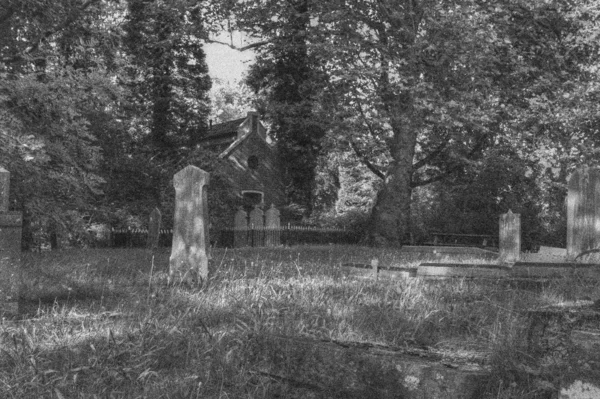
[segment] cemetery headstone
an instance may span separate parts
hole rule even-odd
[[[264,246],[264,213],[259,205],[255,205],[254,209],[250,212],[249,227],[251,230],[252,237],[251,238],[252,242],[252,246],[257,247]]]
[[[150,213],[149,220],[148,229],[147,248],[154,250],[158,247],[161,225],[162,221],[162,214],[158,208],[154,208],[154,210]]]
[[[248,224],[248,215],[244,210],[242,206],[240,206],[234,217],[234,247],[238,248],[247,246]]]
[[[567,210],[567,259],[572,260],[584,251],[600,248],[600,168],[583,167],[575,171],[570,177],[568,183]]]
[[[174,175],[173,181],[176,193],[172,247],[170,262],[169,280],[183,282],[190,284],[200,284],[208,278],[208,258],[207,254],[208,242],[208,211],[206,187],[209,182],[210,174],[192,165],[186,167]]]
[[[507,213],[500,216],[499,225],[499,257],[501,263],[514,263],[520,260],[521,244],[521,227],[520,214],[514,214],[510,209]]]
[[[378,258],[374,258],[371,260],[372,278],[376,280],[378,279],[379,267],[379,262]]]
[[[19,305],[18,303],[21,280],[21,247],[22,225],[22,214],[19,212],[9,212],[8,206],[9,202],[10,177],[10,173],[0,166],[0,316],[9,315],[15,315],[19,313]]]
[[[265,212],[266,237],[265,241],[267,246],[280,246],[280,232],[281,234],[280,225],[280,211],[275,208],[273,203],[270,208]]]

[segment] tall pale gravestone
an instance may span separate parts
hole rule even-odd
[[[10,173],[0,166],[0,316],[9,315],[15,315],[19,313],[19,307],[18,303],[21,280],[21,247],[22,225],[22,214],[19,212],[9,212],[8,207],[9,201],[10,177]]]
[[[254,247],[260,246],[264,246],[264,214],[263,210],[258,206],[260,205],[255,205],[254,209],[250,212],[249,219],[249,225],[252,232],[252,243]]]
[[[521,225],[520,214],[515,214],[510,210],[505,214],[501,215],[499,219],[499,258],[502,263],[514,263],[520,260],[521,246]]]
[[[169,280],[173,282],[184,282],[190,284],[200,284],[208,278],[208,261],[207,250],[209,241],[208,234],[208,220],[207,187],[210,174],[194,166],[190,165],[175,174],[173,180],[176,193],[173,232],[172,250],[170,260]]]
[[[247,214],[241,205],[234,217],[234,247],[238,248],[247,246],[248,225]]]
[[[600,248],[600,168],[583,167],[575,171],[570,177],[568,183],[567,210],[567,259],[573,259],[584,251]]]
[[[267,246],[280,246],[280,211],[275,208],[273,203],[270,208],[265,212],[265,225],[266,229],[265,231],[266,235],[265,240]]]
[[[154,208],[154,210],[150,214],[149,218],[148,229],[147,248],[154,250],[158,248],[159,239],[162,220],[162,214],[158,208]]]

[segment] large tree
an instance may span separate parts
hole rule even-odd
[[[383,182],[372,211],[369,239],[374,244],[401,244],[410,226],[412,188],[439,180],[450,174],[459,172],[470,159],[477,157],[490,141],[492,127],[496,120],[497,95],[491,84],[495,44],[489,37],[484,13],[474,2],[402,1],[379,1],[347,0],[344,4],[330,3],[313,25],[321,31],[317,49],[331,79],[327,94],[331,110],[339,122],[333,138],[336,142],[347,143]]]
[[[190,146],[196,143],[206,129],[208,112],[208,94],[211,84],[201,39],[205,36],[203,25],[202,3],[193,4],[184,0],[129,0],[127,21],[125,25],[126,34],[125,42],[131,61],[129,68],[130,86],[133,92],[132,103],[136,105],[141,126],[137,127],[141,134],[148,134],[150,145],[157,149],[167,152],[182,146]]]
[[[94,216],[94,198],[101,193],[103,182],[99,168],[101,156],[97,138],[89,129],[89,114],[103,114],[120,95],[105,67],[105,60],[90,41],[92,28],[108,3],[104,1],[63,1],[59,2],[21,1],[4,1],[0,7],[1,32],[0,45],[0,152],[2,163],[13,174],[11,205],[24,213],[24,246],[30,246],[36,238],[48,237],[53,246],[57,245],[59,236],[76,241],[85,231],[85,226]]]

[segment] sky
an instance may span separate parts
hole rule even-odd
[[[254,54],[250,49],[243,52],[232,49],[226,45],[214,43],[206,43],[204,48],[210,76],[214,79],[219,79],[232,82],[241,80],[254,58]],[[239,46],[245,45],[243,38],[238,35],[234,36],[234,45]],[[228,42],[230,40],[227,34],[217,37],[217,40]]]

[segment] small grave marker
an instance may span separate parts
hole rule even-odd
[[[378,258],[374,258],[371,260],[372,278],[376,280],[378,279],[379,267],[379,262]]]
[[[248,224],[248,216],[241,205],[235,215],[234,222],[234,247],[236,248],[243,247],[247,246]]]
[[[254,209],[250,213],[250,221],[249,219],[250,228],[252,231],[252,243],[254,247],[260,246],[264,246],[264,214],[263,210],[258,206],[260,205],[255,205]]]
[[[173,181],[176,193],[172,247],[170,262],[169,280],[196,284],[200,284],[208,278],[208,258],[207,254],[208,242],[208,211],[206,187],[209,182],[210,174],[194,166],[190,165],[174,175]]]
[[[510,209],[507,213],[500,216],[499,227],[499,258],[501,263],[513,263],[520,260],[521,244],[521,229],[520,214],[514,214]]]
[[[154,208],[154,210],[150,214],[149,218],[148,231],[147,248],[154,250],[158,247],[161,225],[162,221],[162,214],[158,208]]]
[[[9,200],[9,195],[10,173],[0,166],[0,315],[15,315],[19,313],[19,306],[18,302],[21,280],[21,247],[22,225],[22,214],[19,212],[9,212],[8,208]]]
[[[280,246],[280,211],[275,208],[273,203],[270,208],[265,212],[266,228],[266,238],[265,238],[267,246]]]

